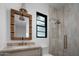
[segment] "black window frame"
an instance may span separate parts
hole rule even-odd
[[[39,12],[36,12],[36,37],[39,38],[47,38],[47,15],[43,14]],[[45,27],[45,36],[38,36],[38,32],[41,32],[37,30],[37,28],[38,26],[41,27]],[[44,21],[45,24],[45,26],[40,25],[37,25],[37,21],[41,21],[41,20],[37,20],[38,15],[39,16],[41,16],[45,18],[45,23]],[[43,22],[43,21],[42,21],[42,22]]]

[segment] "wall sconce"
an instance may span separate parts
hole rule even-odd
[[[25,21],[24,16],[23,18],[23,13],[26,13],[28,11],[26,9],[22,8],[19,9],[20,13],[21,11],[21,16],[20,14],[19,20]]]

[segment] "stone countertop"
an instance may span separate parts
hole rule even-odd
[[[41,48],[39,45],[32,45],[30,46],[12,46],[6,47],[1,50],[0,49],[0,53],[4,53],[17,51],[24,50],[29,50],[33,49],[31,50]]]

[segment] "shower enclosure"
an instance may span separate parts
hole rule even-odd
[[[49,36],[49,53],[50,53],[57,56],[79,56],[79,26],[78,28],[79,24],[79,4],[66,4],[66,5],[59,9],[54,9],[54,12],[52,8],[52,12],[50,12],[50,16],[51,16],[49,20],[49,25],[50,23],[49,28],[49,33],[50,31]],[[56,23],[57,21],[58,19],[60,23],[58,24]]]

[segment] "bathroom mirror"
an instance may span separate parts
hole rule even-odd
[[[32,15],[31,15],[27,13],[27,10],[23,9],[22,7],[19,11],[17,10],[11,9],[11,39],[14,40],[31,40],[32,38]]]

